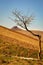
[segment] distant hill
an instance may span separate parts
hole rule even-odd
[[[14,26],[10,29],[15,30],[23,30],[19,28],[20,27]]]
[[[19,42],[21,42],[22,44],[19,44],[22,45],[22,46],[27,47],[27,48],[30,47],[31,48],[31,47],[37,48],[38,49],[39,48],[38,38],[33,36],[33,35],[30,34],[30,33],[17,27],[13,27],[12,29],[9,29],[2,26],[0,26],[0,37],[3,37],[3,38],[5,37],[6,38],[8,37],[9,38],[13,39],[13,42],[14,42],[14,39],[18,40]],[[43,31],[33,31],[34,33],[41,34],[42,38],[41,41],[42,41],[42,48],[43,48]],[[30,46],[32,46],[30,47]]]

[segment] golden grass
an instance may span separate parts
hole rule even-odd
[[[10,29],[8,29],[4,27],[0,27],[0,35],[6,36],[12,38],[13,38],[17,40],[25,43],[27,44],[21,44],[27,46],[28,48],[28,44],[32,44],[35,48],[39,49],[39,42],[37,36],[36,38],[29,33],[23,30],[14,30],[14,31]],[[40,32],[36,32],[39,34],[41,32],[42,40],[41,44],[42,46],[42,50],[43,48],[43,32],[40,31]]]
[[[39,58],[37,57],[38,55],[38,51],[33,48],[34,47],[30,48],[32,47],[27,48],[23,46],[19,45],[21,44],[22,44],[22,43],[14,39],[14,41],[12,42],[13,39],[11,38],[1,36],[0,39],[0,65],[43,65],[43,61],[39,61],[35,60],[37,61],[33,60],[35,61],[29,60],[28,60],[17,58],[17,56],[22,57],[20,56],[24,57],[28,57]],[[19,43],[19,44],[18,45],[18,43]],[[25,43],[24,42],[24,44],[25,44]],[[15,58],[15,56],[16,56],[16,57]],[[43,57],[43,56],[42,55],[42,57]]]

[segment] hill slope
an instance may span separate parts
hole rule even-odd
[[[27,48],[29,44],[34,46],[34,47],[38,49],[39,47],[39,43],[38,38],[33,36],[29,33],[26,31],[21,29],[17,29],[13,30],[0,26],[0,35],[6,36],[17,40],[20,42],[25,42],[20,45],[22,45],[26,46]],[[32,31],[36,33],[37,32],[39,34],[40,33],[42,37],[41,41],[42,39],[42,44],[41,42],[42,46],[43,49],[43,32],[39,31],[41,32],[38,31]],[[14,43],[14,40],[13,41]]]
[[[27,59],[21,59],[17,57],[25,57],[26,58],[26,57],[29,58],[29,57],[32,57],[32,58],[38,58],[38,46],[33,44],[33,43],[30,43],[32,39],[34,42],[39,40],[38,39],[35,39],[32,36],[29,36],[22,32],[20,32],[24,30],[18,29],[17,30],[16,29],[15,30],[10,30],[10,29],[0,26],[0,65],[39,65],[40,64],[43,65],[43,61],[27,60]],[[43,60],[43,53],[41,54],[41,56]],[[34,41],[34,40],[36,40]],[[21,31],[20,30],[21,30]],[[25,31],[24,31],[25,32]],[[28,39],[29,38],[29,39]]]
[[[25,30],[18,28],[20,27],[15,26],[11,28],[14,32],[14,29],[17,33],[18,32],[22,34],[26,34],[25,35],[33,38],[34,40],[34,37],[37,41],[38,40],[37,37],[34,36],[30,33]],[[42,38],[41,37],[41,41],[43,41],[43,31],[33,30],[31,30],[32,32],[36,34],[40,34]]]

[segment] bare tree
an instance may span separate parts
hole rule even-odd
[[[18,24],[16,25],[22,26],[20,27],[24,28],[34,36],[38,37],[39,41],[39,50],[38,59],[41,59],[41,35],[37,34],[34,33],[27,28],[27,25],[31,23],[32,21],[33,19],[34,21],[34,17],[32,15],[28,17],[24,15],[24,16],[21,14],[22,13],[16,10],[11,13],[14,15],[15,15],[16,19],[14,20],[10,17],[11,21],[12,20],[16,23]]]

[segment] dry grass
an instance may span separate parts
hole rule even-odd
[[[37,47],[38,50],[39,48],[39,43],[38,38],[33,36],[29,33],[26,31],[22,30],[18,30],[18,29],[13,31],[13,30],[3,27],[0,26],[0,35],[3,35],[8,37],[13,38],[22,42],[28,43],[27,44],[23,44],[28,47],[28,44],[31,44],[34,45],[35,49]],[[35,34],[37,32],[37,34],[41,34],[42,38],[41,37],[42,43],[41,41],[42,47],[43,50],[43,32],[39,31],[39,32],[35,31]]]
[[[20,56],[25,57],[30,57],[37,58],[38,52],[39,51],[28,48],[25,48],[21,46],[18,44],[17,45],[17,40],[14,40],[16,41],[12,43],[11,41],[8,42],[4,41],[1,37],[0,42],[0,64],[3,65],[43,65],[43,61],[37,61],[33,60],[35,61],[22,59],[15,57],[16,56],[22,57]],[[42,55],[42,57],[43,57],[43,56]]]
[[[30,58],[28,57],[38,58],[38,45],[37,47],[38,41],[33,39],[29,37],[24,35],[25,34],[21,34],[15,31],[15,32],[5,28],[1,27],[0,30],[0,65],[43,65],[43,49],[42,51],[42,55],[41,53],[42,60],[40,61],[35,60],[37,61],[34,60],[34,61],[31,60],[21,59],[14,56],[22,57],[20,56],[24,57],[26,57]],[[36,43],[37,43],[37,44],[36,45]],[[34,46],[34,44],[35,44],[35,45]]]

